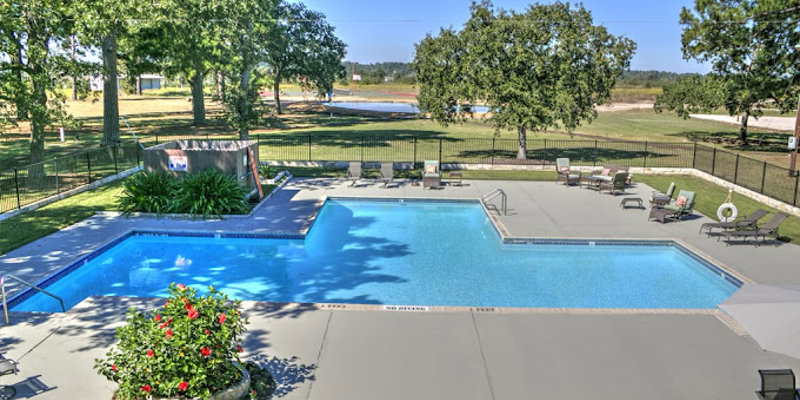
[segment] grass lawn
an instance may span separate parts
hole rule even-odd
[[[635,179],[663,192],[667,190],[671,182],[675,182],[676,186],[675,196],[680,189],[697,191],[695,210],[707,216],[716,220],[717,208],[726,201],[728,192],[727,188],[713,184],[700,178],[689,176],[681,176],[651,175],[637,174]],[[761,221],[766,222],[777,210],[740,194],[734,193],[733,202],[738,208],[740,216],[747,215],[758,209],[764,209],[771,213]],[[800,243],[800,217],[791,216],[780,225],[779,233],[784,240],[788,239],[793,243]]]
[[[22,214],[0,222],[0,254],[4,254],[14,249],[76,223],[93,215],[95,211],[102,211],[117,210],[116,201],[123,191],[122,182],[118,181],[114,183],[64,199],[30,212]]]
[[[477,180],[518,180],[541,181],[554,181],[556,177],[554,173],[550,171],[531,171],[515,170],[511,171],[489,170],[462,170],[463,178]],[[307,167],[278,167],[279,171],[285,169],[291,172],[293,176],[300,177],[309,177],[344,178],[346,175],[346,169],[336,168]],[[395,177],[399,179],[421,179],[422,169],[416,169],[414,170],[399,170],[395,171]],[[363,176],[368,179],[379,179],[379,170],[375,169],[364,169]],[[443,179],[448,180],[448,172],[444,171]]]

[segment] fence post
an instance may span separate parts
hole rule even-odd
[[[796,174],[795,173],[795,178],[796,178],[794,195],[793,204],[795,206],[797,206],[798,190],[798,184],[800,184],[800,175]]]
[[[491,165],[494,166],[495,150],[495,146],[496,138],[494,135],[492,138],[492,142],[491,161]]]
[[[118,168],[117,149],[118,145],[113,145],[112,148],[112,154],[114,163],[114,167],[115,175],[118,174]]]
[[[16,194],[18,206],[18,209],[21,209],[21,205],[20,194],[18,178],[18,171],[15,167],[14,172],[14,177]]]
[[[90,152],[86,152],[87,166],[87,170],[88,176],[87,174],[88,182],[90,185],[92,182],[91,169]]]
[[[693,148],[692,168],[692,169],[696,169],[696,161],[697,147],[697,143],[695,140]]]
[[[596,167],[597,163],[597,154],[598,142],[596,139],[594,142],[594,146],[593,163],[593,167]]]
[[[439,142],[439,163],[441,169],[442,159],[442,140],[440,137]]]
[[[363,165],[364,161],[364,156],[365,140],[364,136],[361,137],[360,156],[360,161]]]
[[[308,135],[307,139],[308,139],[307,143],[308,147],[307,149],[308,153],[308,160],[310,163],[311,159],[311,142],[312,140],[311,135]]]
[[[712,158],[712,162],[711,175],[714,176],[715,176],[715,167],[716,155],[717,149],[715,148],[713,148]]]
[[[139,145],[135,146],[137,160],[136,165],[139,166],[141,162],[140,159],[140,153],[141,149]]]
[[[760,193],[762,194],[764,193],[765,183],[765,179],[767,163],[765,160],[763,164],[762,175],[762,180]]]
[[[736,184],[737,184],[738,172],[739,163],[739,159],[740,155],[737,153],[735,164],[735,169],[733,183]]]
[[[649,142],[645,141],[644,149],[643,168],[646,168],[646,164],[648,151],[648,143]]]
[[[159,143],[158,133],[157,130],[155,133],[155,137],[156,145],[160,144]]]
[[[57,158],[54,157],[54,162],[55,178],[55,182],[57,193],[58,194],[60,194],[59,175],[58,165],[57,162]]]
[[[417,158],[417,137],[414,137],[413,146],[413,161],[412,170],[416,168]]]

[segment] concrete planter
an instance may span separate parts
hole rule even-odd
[[[241,380],[232,386],[214,394],[208,399],[212,400],[237,400],[244,399],[249,392],[250,386],[250,378],[249,374],[245,368],[237,363],[233,363],[240,371],[242,375]],[[186,400],[186,398],[170,397],[172,398],[163,398],[163,400]],[[194,398],[191,400],[199,400],[199,398]]]

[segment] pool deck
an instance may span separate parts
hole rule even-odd
[[[599,311],[579,312],[535,311],[520,313],[483,312],[479,310],[450,312],[397,312],[330,309],[302,305],[244,302],[245,314],[251,319],[245,341],[245,358],[261,361],[276,375],[280,384],[278,398],[305,399],[365,399],[450,398],[473,399],[573,398],[583,397],[625,399],[752,399],[759,383],[757,368],[793,368],[800,371],[799,359],[761,350],[753,340],[717,314],[621,314]],[[112,214],[95,216],[0,257],[0,269],[34,282],[106,242],[133,229],[269,232],[302,232],[326,196],[474,198],[500,187],[508,194],[509,215],[498,217],[512,237],[678,239],[757,283],[800,284],[796,260],[800,258],[800,245],[769,246],[731,245],[698,234],[699,225],[710,220],[702,216],[678,223],[647,222],[648,210],[620,209],[622,197],[648,198],[651,188],[638,183],[623,197],[549,182],[465,181],[465,186],[428,190],[406,184],[399,188],[381,188],[376,182],[350,188],[344,179],[295,179],[251,217],[215,221],[127,218]],[[124,321],[124,311],[130,306],[146,307],[154,302],[148,299],[92,297],[64,314],[32,317],[15,313],[13,325],[0,327],[0,353],[22,362],[20,375],[0,378],[2,385],[15,383],[24,392],[24,379],[34,377],[54,389],[29,396],[38,399],[109,399],[114,387],[92,370],[93,358],[102,356],[113,343],[113,329]]]

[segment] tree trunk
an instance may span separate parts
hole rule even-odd
[[[522,126],[518,126],[518,150],[517,159],[522,159],[522,160],[526,159],[527,151],[526,127]]]
[[[250,68],[245,64],[245,66],[241,72],[241,78],[239,87],[240,91],[241,101],[239,108],[240,112],[241,123],[239,131],[239,140],[249,140],[249,132],[248,128],[250,115],[250,106],[248,103],[248,97],[251,74]]]
[[[741,118],[740,124],[739,137],[743,142],[745,146],[746,145],[748,144],[747,131],[747,127],[749,116],[749,109],[745,110]]]
[[[194,74],[190,82],[191,84],[192,103],[193,121],[195,126],[206,126],[206,119],[204,102],[203,83],[204,73],[203,75],[202,69],[195,69]]]
[[[216,71],[215,74],[215,88],[216,98],[218,99],[222,99],[223,94],[224,78],[221,71]]]
[[[30,48],[38,48],[28,54],[35,54],[28,58],[28,66],[31,70],[32,91],[30,100],[32,105],[29,109],[31,131],[30,142],[30,165],[28,169],[28,185],[32,186],[31,178],[45,178],[45,170],[43,165],[45,133],[48,117],[47,94],[47,82],[49,78],[43,64],[47,62],[46,56],[48,49],[48,38],[31,35],[28,40]]]
[[[78,76],[72,76],[72,92],[71,97],[73,101],[77,100],[78,96],[77,94],[78,90]],[[75,35],[72,35],[70,43],[71,47],[71,58],[74,62],[76,59],[76,52]]]
[[[135,85],[135,87],[136,95],[141,96],[142,94],[142,89],[141,76],[136,76]]]
[[[280,73],[278,72],[275,77],[273,88],[274,93],[274,98],[276,105],[276,111],[278,115],[282,114],[282,111],[280,101]]]
[[[23,51],[22,45],[18,45],[16,57],[11,57],[11,62],[12,66],[16,65],[15,72],[17,83],[18,81],[21,86],[23,81],[22,72],[22,68],[24,64]],[[28,103],[27,99],[20,98],[18,93],[15,98],[17,118],[20,120],[28,119],[29,116],[27,104]],[[16,43],[20,42],[19,38],[15,33],[14,36]]]
[[[102,56],[104,69],[103,102],[103,138],[101,143],[104,145],[114,144],[120,141],[119,120],[118,95],[117,47],[115,32],[111,31],[107,36],[103,38],[102,47]]]

